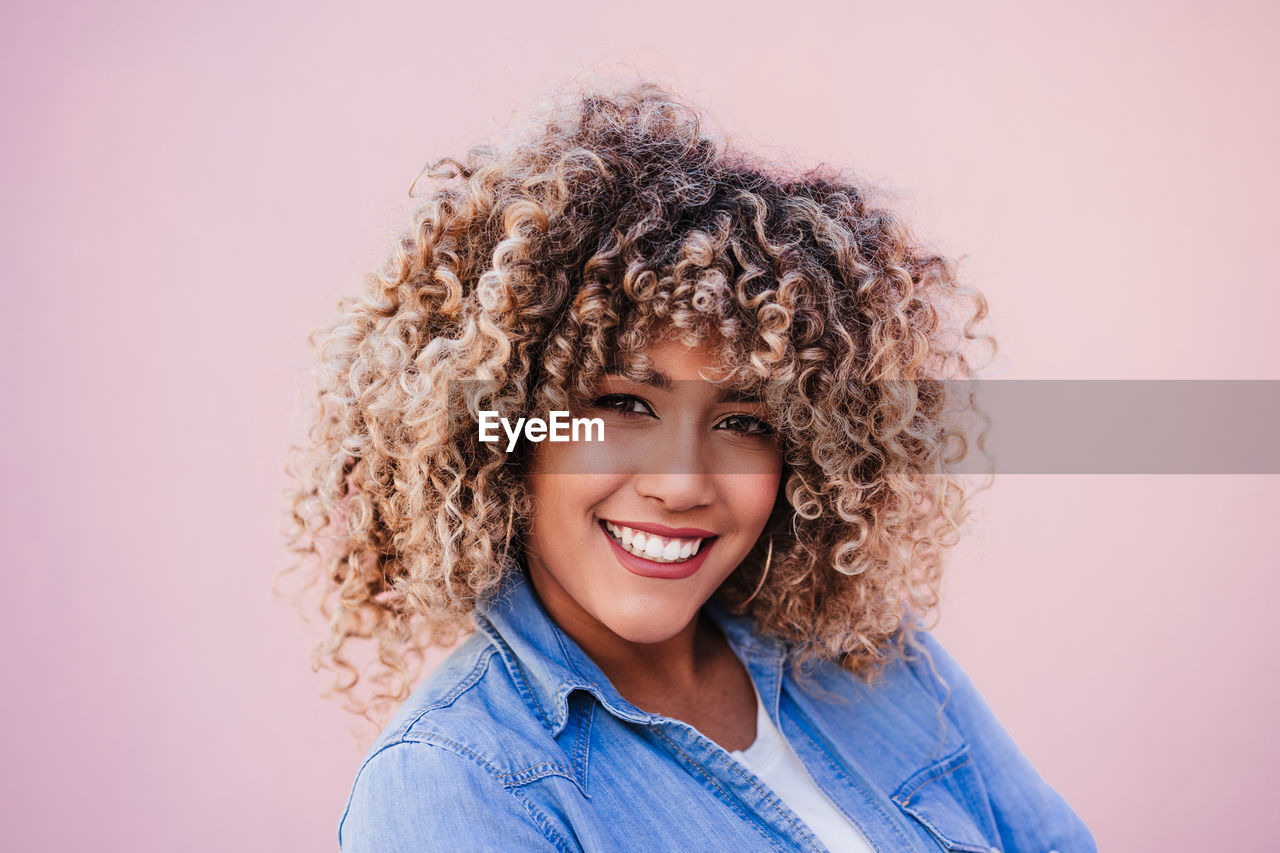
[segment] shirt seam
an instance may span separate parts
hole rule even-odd
[[[489,629],[486,633],[495,652],[500,653],[504,663],[516,684],[517,692],[528,706],[528,699],[532,699],[532,703],[544,727],[556,737],[559,733],[555,727],[555,722],[538,697],[532,680],[526,671],[520,658],[506,641],[488,618],[484,617]],[[505,654],[498,648],[499,643]]]
[[[345,822],[349,815],[355,792],[361,777],[373,759],[382,753],[398,746],[417,745],[442,749],[453,752],[472,761],[486,771],[493,780],[514,799],[521,803],[546,840],[555,845],[556,849],[565,853],[572,853],[572,849],[558,832],[550,825],[550,821],[525,797],[517,793],[515,789],[501,782],[497,777],[500,775],[495,768],[478,755],[464,747],[441,738],[440,743],[424,740],[398,740],[386,744],[368,756],[358,772],[338,827],[338,839],[340,849],[343,843],[342,833]]]
[[[659,728],[654,727],[653,732],[667,742],[675,752],[683,758],[721,797],[738,815],[744,821],[750,825],[776,850],[785,850],[781,846],[757,825],[735,802],[733,797],[728,794],[704,768],[690,756],[684,752],[672,738]]]
[[[801,837],[806,839],[815,849],[822,850],[822,845],[814,843],[818,840],[804,825],[798,824],[786,813],[790,810],[773,791],[757,781],[757,777],[753,778],[754,772],[748,773],[744,767],[736,761],[727,762],[729,770],[737,774],[759,794],[774,807],[778,814],[792,826]]]
[[[896,792],[892,799],[904,811],[911,815],[925,827],[934,836],[958,851],[971,851],[975,853],[985,853],[991,849],[990,843],[983,839],[983,846],[974,845],[967,842],[957,840],[939,827],[935,821],[917,807],[911,804],[911,800],[918,791],[970,764],[970,756],[965,754],[968,748],[966,744],[961,749],[922,771],[924,773],[947,764],[962,754],[964,758],[941,772],[928,776],[913,787],[904,797]]]
[[[583,718],[579,727],[576,759],[580,768],[582,788],[584,796],[590,798],[586,791],[589,767],[590,737],[594,714],[594,700],[588,699],[582,712]]]
[[[909,847],[911,842],[903,835],[902,830],[884,810],[861,786],[854,784],[853,780],[842,770],[839,764],[819,739],[809,732],[804,724],[798,727],[802,735],[825,757],[829,769],[851,790],[856,791],[866,805],[880,815],[901,841]],[[833,800],[832,804],[853,823],[858,824],[846,810]],[[882,849],[871,836],[864,834],[870,846],[877,851]]]
[[[490,644],[479,656],[469,672],[456,683],[444,697],[422,708],[409,719],[388,745],[398,742],[407,742],[411,732],[421,721],[424,716],[433,711],[450,706],[479,682],[487,670],[492,657],[498,651]]]
[[[905,807],[909,805],[912,797],[922,788],[956,771],[971,762],[971,758],[967,753],[968,748],[967,744],[960,747],[957,751],[921,771],[926,774],[931,770],[945,766],[945,769],[940,772],[930,775],[920,781],[904,795],[900,792],[894,795],[895,802],[901,797],[900,806]],[[945,765],[963,755],[962,759],[949,766]]]
[[[483,757],[465,745],[437,734],[424,735],[424,740],[418,742],[441,746],[466,755],[486,769],[503,787],[508,789],[554,775],[570,779],[581,791],[581,786],[572,770],[554,762],[542,762],[517,770],[505,772],[490,763]]]

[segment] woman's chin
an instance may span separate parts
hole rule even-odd
[[[627,642],[639,644],[655,644],[667,641],[685,629],[693,619],[697,611],[687,612],[685,606],[673,606],[669,604],[658,608],[639,607],[635,608],[610,608],[608,612],[597,613],[597,617],[610,631]]]

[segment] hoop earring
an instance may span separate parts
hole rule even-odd
[[[760,579],[751,595],[742,603],[743,608],[750,603],[760,592],[766,580],[771,564],[773,545],[772,537],[770,537],[765,565]]]

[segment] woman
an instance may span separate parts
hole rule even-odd
[[[318,656],[349,675],[340,686],[366,714],[405,697],[422,650],[471,634],[402,705],[362,764],[338,833],[343,850],[1094,850],[1087,828],[1026,761],[961,671],[921,624],[936,605],[943,554],[967,514],[960,482],[939,472],[945,446],[959,437],[945,415],[944,379],[973,375],[964,347],[986,310],[982,295],[957,285],[950,262],[914,248],[905,227],[846,179],[825,169],[792,176],[720,147],[702,134],[696,113],[663,90],[645,85],[619,94],[587,94],[519,144],[438,165],[435,188],[364,297],[348,300],[321,343],[320,415],[302,459],[294,541],[324,592],[331,634]],[[376,640],[377,657],[362,677],[343,652],[351,638]],[[559,412],[585,429],[573,441],[548,440],[547,422]],[[962,327],[945,320],[967,297],[976,305]]]

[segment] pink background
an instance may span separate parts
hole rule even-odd
[[[1014,378],[1279,378],[1280,130],[1275,5],[1208,2],[715,4],[660,1],[622,6],[546,3],[396,4],[121,2],[84,5],[25,0],[7,5],[0,47],[3,112],[3,415],[4,699],[1,847],[7,850],[328,850],[359,757],[345,717],[307,667],[310,636],[268,585],[288,559],[282,548],[283,462],[309,360],[303,338],[379,259],[407,213],[406,188],[426,158],[458,153],[579,70],[640,71],[688,93],[755,148],[832,160],[897,189],[923,235],[966,260],[963,273],[989,296],[1004,357],[992,375]],[[954,560],[940,633],[1037,766],[1087,820],[1106,851],[1264,850],[1280,830],[1273,769],[1280,763],[1275,515],[1280,506],[1280,478],[1257,476],[1010,476],[982,497],[983,518]]]

